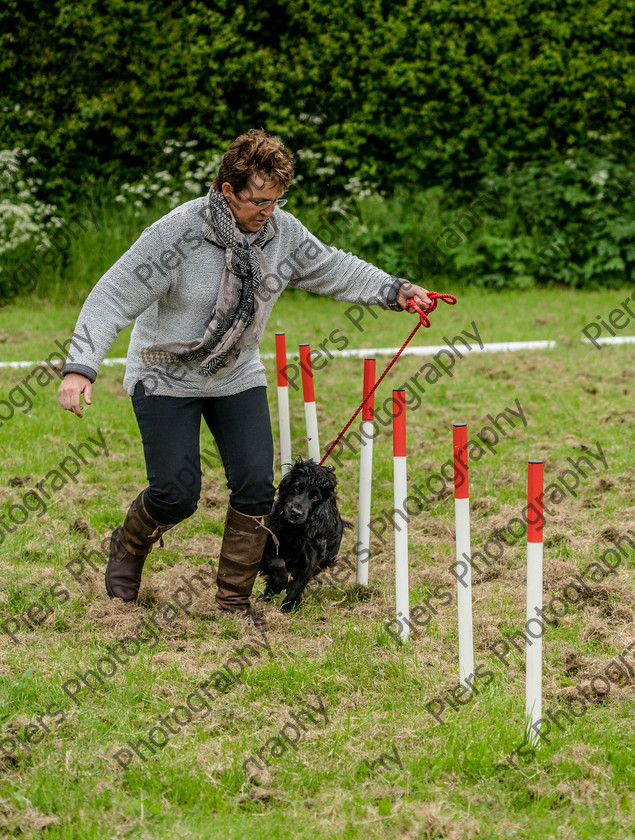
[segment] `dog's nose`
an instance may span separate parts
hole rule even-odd
[[[291,508],[291,512],[293,516],[301,516],[302,514],[302,509],[295,506]]]

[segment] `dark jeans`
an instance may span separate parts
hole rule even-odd
[[[228,397],[179,397],[146,395],[142,383],[137,381],[132,400],[143,443],[149,486],[144,495],[144,504],[149,514],[161,524],[175,524],[192,515],[196,511],[201,489],[200,440],[200,424],[203,417],[215,440],[222,459],[230,495],[229,500],[232,507],[242,513],[257,517],[270,512],[274,498],[273,475],[273,444],[266,387],[256,387]]]

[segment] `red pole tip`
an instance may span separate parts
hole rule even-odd
[[[395,457],[406,456],[406,413],[405,390],[400,389],[398,390],[393,390],[393,453]]]
[[[275,338],[277,377],[277,382],[278,386],[288,386],[286,350],[286,342],[285,333],[276,333]]]
[[[310,356],[311,352],[309,344],[299,345],[300,361],[302,372],[304,403],[315,402],[312,365]]]
[[[543,505],[544,461],[528,461],[528,480],[527,519],[528,523],[527,536],[527,541],[531,543],[539,543],[543,541],[544,518]]]
[[[468,452],[467,443],[467,424],[463,423],[458,424],[456,422],[453,426],[453,449],[454,471],[454,491],[455,499],[460,499],[469,498]]]
[[[364,359],[364,366],[363,391],[363,398],[365,399],[371,391],[375,383],[375,379],[376,363],[375,359]],[[374,392],[369,400],[364,405],[362,411],[362,420],[374,420]]]

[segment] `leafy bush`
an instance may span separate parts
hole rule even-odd
[[[0,11],[0,130],[11,145],[29,147],[37,161],[33,174],[44,179],[43,189],[57,201],[71,201],[92,182],[138,183],[150,172],[166,171],[178,180],[181,165],[175,156],[166,161],[166,141],[199,142],[207,163],[245,128],[259,125],[281,135],[298,156],[298,192],[306,203],[366,189],[368,184],[389,195],[398,184],[424,189],[438,184],[470,194],[486,173],[517,169],[526,161],[553,162],[572,145],[627,164],[632,153],[629,102],[633,90],[632,3],[577,0],[458,0],[450,4],[435,0],[285,0],[231,2],[111,0],[6,0]]]
[[[572,154],[562,162],[543,167],[532,164],[519,169],[511,167],[507,174],[487,176],[481,183],[482,190],[496,190],[501,196],[506,213],[502,219],[491,219],[482,227],[482,235],[462,242],[449,254],[447,270],[454,276],[468,278],[471,284],[495,288],[528,286],[534,282],[540,284],[559,283],[570,287],[587,288],[624,284],[635,270],[635,176],[623,166],[609,160],[596,158],[587,153]]]
[[[37,282],[26,264],[36,248],[40,250],[51,249],[50,236],[62,222],[57,215],[57,208],[36,198],[36,190],[42,185],[38,178],[26,176],[25,172],[38,162],[25,148],[9,149],[0,149],[0,302],[4,303],[21,293],[33,290]]]
[[[321,224],[331,224],[340,230],[336,243],[394,274],[436,289],[449,281],[491,288],[520,288],[557,283],[572,287],[589,288],[624,284],[635,271],[635,176],[623,165],[585,153],[572,154],[561,162],[542,167],[533,163],[521,168],[509,167],[508,173],[485,176],[470,195],[436,188],[418,192],[397,191],[391,199],[376,196],[346,205],[335,203],[329,208],[300,209],[298,213],[313,231]]]

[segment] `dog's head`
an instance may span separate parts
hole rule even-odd
[[[278,502],[288,522],[295,525],[303,525],[318,518],[325,520],[319,529],[324,533],[330,532],[337,526],[336,487],[337,482],[333,468],[321,466],[311,459],[303,460],[299,459],[281,481],[278,490]]]

